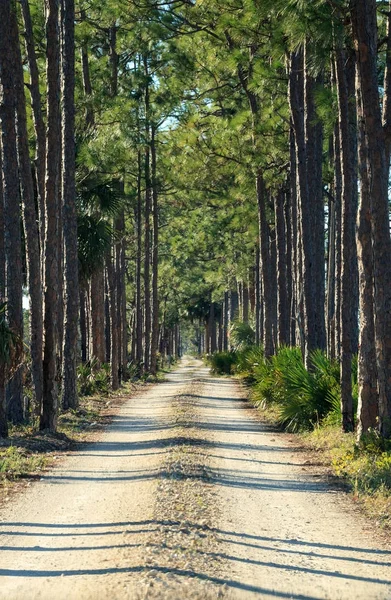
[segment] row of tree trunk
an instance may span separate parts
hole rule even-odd
[[[339,360],[341,368],[341,405],[344,431],[352,431],[355,426],[352,393],[352,357],[358,352],[359,405],[358,414],[358,435],[378,426],[382,435],[389,437],[391,430],[391,249],[388,190],[391,133],[391,50],[390,31],[391,9],[388,14],[387,48],[383,99],[380,103],[377,64],[377,6],[375,0],[355,0],[346,15],[340,15],[340,27],[335,26],[332,54],[331,84],[337,99],[337,117],[329,145],[329,163],[334,176],[332,183],[324,181],[322,175],[325,142],[323,128],[316,111],[316,92],[323,84],[321,77],[315,76],[311,60],[317,50],[309,41],[290,54],[288,69],[288,99],[290,111],[290,155],[288,180],[278,189],[268,189],[261,166],[255,169],[254,178],[259,220],[259,248],[256,255],[254,312],[256,340],[262,342],[267,358],[282,344],[301,346],[307,369],[311,369],[311,354],[316,348],[327,350],[328,355]],[[238,79],[246,95],[252,116],[253,146],[256,154],[262,153],[262,135],[261,131],[262,99],[250,84],[253,76],[253,57],[257,51],[256,43],[251,49],[247,68],[241,65],[238,69]],[[234,51],[235,43],[227,33],[228,46]]]
[[[47,0],[45,6],[47,111],[41,106],[40,83],[28,1],[20,2],[25,32],[25,44],[30,76],[29,86],[36,141],[36,154],[33,170],[30,162],[23,61],[18,26],[17,3],[12,0],[1,4],[0,24],[1,140],[3,189],[1,203],[4,208],[4,253],[0,251],[1,260],[5,260],[5,299],[9,326],[18,339],[23,339],[23,315],[22,302],[23,290],[22,240],[21,221],[25,240],[28,285],[30,302],[30,327],[32,375],[36,407],[42,429],[55,429],[60,399],[59,383],[62,378],[62,404],[73,406],[77,404],[76,381],[76,354],[78,307],[77,235],[75,193],[74,90],[74,5],[72,1]],[[7,392],[7,410],[9,419],[16,423],[23,421],[23,375],[21,367],[9,382]]]

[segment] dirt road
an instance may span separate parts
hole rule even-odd
[[[199,361],[186,362],[164,382],[126,402],[99,441],[68,457],[0,511],[0,599],[81,600],[223,598],[366,599],[391,599],[391,549],[376,542],[370,525],[354,511],[348,498],[328,486],[306,466],[306,456],[292,445],[291,437],[263,426],[240,398],[240,388],[231,380],[211,377]]]

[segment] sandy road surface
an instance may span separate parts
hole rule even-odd
[[[305,465],[306,457],[291,445],[290,437],[262,425],[240,399],[240,390],[232,380],[212,378],[199,362],[183,364],[169,379],[126,403],[98,442],[63,460],[61,464],[0,511],[0,599],[106,600],[127,598],[238,598],[391,599],[391,549],[375,542],[369,525],[360,517],[352,513],[349,500],[329,487]]]
[[[292,445],[292,437],[260,424],[247,404],[241,401],[239,390],[231,380],[207,378],[199,400],[203,421],[199,426],[211,431],[214,443],[211,449],[211,481],[217,486],[220,506],[220,520],[216,528],[221,555],[224,559],[226,572],[232,580],[230,584],[236,598],[271,597],[301,599],[359,600],[391,599],[391,547],[385,547],[373,540],[373,529],[353,508],[353,503],[343,494],[332,489],[306,465],[306,455]]]

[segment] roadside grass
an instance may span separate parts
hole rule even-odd
[[[374,432],[368,435],[361,444],[356,444],[354,434],[344,434],[337,425],[325,425],[317,428],[312,432],[300,434],[301,439],[306,447],[317,452],[321,457],[326,466],[331,467],[335,475],[343,481],[348,484],[354,498],[364,509],[366,513],[376,520],[376,524],[383,528],[391,529],[391,449],[380,442]]]
[[[334,423],[329,424],[326,419],[325,423],[321,423],[311,431],[305,431],[295,434],[301,444],[312,456],[316,456],[316,464],[321,465],[342,483],[346,486],[356,504],[360,506],[368,516],[375,520],[377,526],[387,531],[391,530],[391,448],[385,448],[373,433],[361,444],[357,444],[354,433],[343,433],[339,424]],[[283,430],[279,417],[280,413],[278,405],[272,404],[261,407],[258,403],[257,407],[265,421]],[[251,397],[251,390],[249,387],[249,400],[254,403]]]

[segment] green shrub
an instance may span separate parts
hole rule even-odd
[[[323,351],[315,350],[311,355],[311,368],[308,372],[304,364],[300,347],[280,347],[276,355],[266,359],[262,347],[253,345],[237,351],[217,353],[208,358],[213,373],[226,374],[236,373],[242,376],[252,388],[252,397],[256,405],[264,407],[272,404],[276,408],[281,426],[290,431],[295,432],[305,430],[309,431],[321,423],[332,425],[341,423],[340,390],[340,370],[338,362],[329,359]],[[352,365],[352,387],[354,404],[356,409],[358,392],[357,377],[357,357],[353,358]]]
[[[15,446],[9,446],[8,448],[0,449],[0,481],[8,479],[8,480],[12,480],[24,475],[40,470],[46,465],[46,458],[38,453],[33,453]]]
[[[77,377],[79,392],[80,396],[90,396],[97,393],[106,395],[109,391],[110,377],[110,365],[106,364],[100,364],[96,358],[92,358],[91,360],[79,365],[77,371]]]
[[[246,378],[248,384],[254,382],[254,373],[256,368],[260,365],[264,363],[264,353],[262,347],[253,345],[254,346],[249,346],[241,351],[237,352],[236,358],[235,371],[239,374]]]
[[[357,493],[361,493],[370,494],[381,489],[389,494],[391,493],[391,452],[384,452],[372,454],[355,446],[354,451],[345,453],[334,458],[332,462],[335,471],[338,476],[342,476],[350,482]]]
[[[255,333],[253,329],[249,323],[240,321],[233,321],[230,327],[230,338],[231,346],[236,350],[242,350],[248,347],[253,345],[255,340]]]
[[[311,357],[312,367],[310,371],[306,370],[299,348],[281,347],[276,355],[268,359],[264,359],[254,370],[254,391],[253,396],[256,403],[263,406],[274,403],[278,406],[279,422],[286,429],[290,431],[310,430],[330,413],[340,414],[339,399],[340,390],[339,381],[339,367],[337,363],[328,359],[322,351],[316,350]]]
[[[210,365],[212,373],[217,374],[232,374],[232,368],[236,361],[236,352],[230,352],[226,351],[224,352],[218,352],[213,354],[208,357],[208,364]]]

